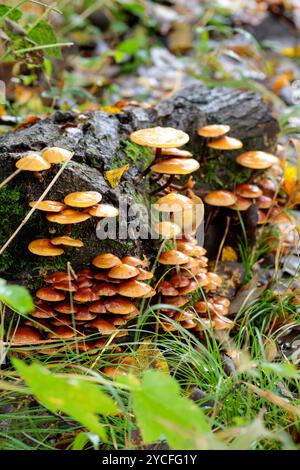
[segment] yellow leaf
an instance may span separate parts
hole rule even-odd
[[[299,57],[300,55],[300,44],[298,45],[293,46],[295,47],[291,47],[285,48],[280,51],[283,55],[294,58],[295,57]]]
[[[106,171],[105,173],[105,177],[113,189],[114,188],[118,186],[123,175],[125,171],[128,171],[130,167],[128,163],[127,165],[124,166],[116,169]]]
[[[284,172],[283,180],[282,185],[281,185],[284,190],[289,196],[294,192],[295,192],[297,185],[297,170],[296,166],[292,165],[286,168]]]
[[[237,254],[234,249],[230,246],[225,246],[222,251],[222,256],[221,260],[224,261],[230,261],[237,262],[238,260],[238,258]]]
[[[124,112],[118,107],[114,106],[101,106],[100,105],[99,110],[107,112],[109,114],[119,114]]]

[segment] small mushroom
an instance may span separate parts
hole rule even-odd
[[[209,148],[220,150],[235,150],[239,149],[243,147],[243,143],[239,140],[238,139],[227,136],[223,136],[221,137],[213,140],[207,144]]]
[[[198,161],[194,159],[190,158],[169,158],[171,159],[166,159],[159,162],[151,166],[151,171],[155,173],[171,175],[186,175],[194,172],[199,169],[200,165]]]
[[[166,148],[181,147],[189,141],[189,136],[183,131],[168,127],[156,127],[152,128],[141,129],[130,134],[131,141],[139,145],[150,147],[161,148]]]
[[[96,295],[101,296],[105,296],[109,297],[113,296],[117,294],[117,287],[109,283],[103,282],[98,282],[94,287],[94,291]]]
[[[57,339],[59,338],[64,340],[67,339],[71,339],[77,336],[76,331],[72,328],[68,326],[59,326],[53,330],[53,333],[48,333],[48,338],[53,339]]]
[[[108,204],[97,204],[88,209],[88,213],[92,216],[99,218],[109,218],[118,216],[119,212],[119,210],[113,206]]]
[[[94,320],[90,322],[89,321],[89,326],[90,326],[97,329],[101,334],[105,335],[109,335],[119,330],[112,324],[113,323],[107,321],[100,318],[98,318]]]
[[[41,154],[43,158],[49,162],[50,164],[54,164],[64,162],[71,159],[73,153],[65,149],[58,147],[49,147],[42,150]]]
[[[207,204],[219,207],[225,206],[224,207],[233,205],[236,201],[237,199],[233,192],[222,190],[216,190],[218,191],[213,191],[207,194],[204,199]]]
[[[176,148],[161,148],[161,155],[164,156],[168,156],[166,157],[172,156],[178,158],[187,158],[192,157],[192,153],[186,150],[184,150]]]
[[[275,156],[271,154],[261,151],[250,151],[241,154],[236,158],[236,162],[245,167],[252,169],[265,169],[270,168],[274,164],[279,163],[279,159]]]
[[[129,300],[125,298],[124,300],[122,297],[113,297],[115,298],[107,299],[105,302],[105,306],[108,312],[115,314],[122,315],[127,315],[136,311],[136,308],[134,304]]]
[[[47,170],[51,167],[50,163],[45,159],[38,153],[30,153],[16,162],[16,167],[24,171],[38,172],[42,171]]]
[[[245,198],[252,198],[250,199],[258,198],[263,195],[263,192],[259,186],[251,184],[244,183],[236,187],[236,191],[237,195],[242,197]]]
[[[51,284],[60,282],[65,281],[69,281],[73,280],[73,276],[70,274],[66,272],[60,271],[58,271],[46,276],[45,280],[46,282]]]
[[[57,304],[55,304],[55,310],[58,312],[65,314],[72,314],[77,312],[78,311],[78,307],[75,303],[71,304],[71,303],[67,301],[64,301]]]
[[[122,258],[122,263],[127,264],[131,266],[138,267],[145,267],[145,262],[140,259],[136,257],[130,256],[126,256]]]
[[[107,312],[104,300],[100,299],[102,300],[99,300],[90,304],[89,306],[89,310],[90,312],[98,314],[105,313]]]
[[[164,280],[160,282],[157,287],[158,292],[159,292],[166,296],[177,296],[179,295],[179,291],[169,282]]]
[[[116,256],[110,253],[102,253],[94,258],[92,262],[93,265],[99,268],[104,269],[108,269],[121,264],[121,259]]]
[[[92,302],[98,300],[98,296],[91,288],[87,287],[86,288],[82,288],[78,289],[73,298],[77,302],[84,303],[88,302]]]
[[[66,295],[64,292],[58,291],[50,287],[41,287],[36,293],[36,297],[44,301],[51,302],[59,302],[65,299]]]
[[[34,310],[32,311],[30,315],[35,318],[44,318],[42,319],[49,318],[55,316],[55,313],[52,307],[47,304],[43,302],[40,303],[40,304],[36,306]]]
[[[58,290],[61,290],[69,292],[76,292],[77,290],[77,286],[73,283],[69,281],[61,281],[53,284],[53,287]]]
[[[241,211],[245,211],[249,209],[251,207],[252,203],[252,201],[243,197],[239,196],[237,196],[236,202],[232,205],[228,207],[231,209]]]
[[[166,195],[160,198],[155,202],[154,207],[157,210],[161,212],[168,212],[166,213],[175,212],[180,212],[185,211],[189,209],[193,209],[194,204],[192,200],[184,195],[175,192],[171,192]]]
[[[136,279],[140,281],[142,281],[149,280],[153,278],[153,273],[149,271],[142,269],[144,268],[139,268],[139,273]]]
[[[20,326],[15,330],[11,330],[10,335],[10,341],[11,339],[13,345],[22,345],[27,344],[29,345],[40,342],[42,339],[42,337],[40,333],[32,328],[28,326]]]
[[[169,265],[180,265],[188,263],[188,261],[191,259],[186,255],[177,250],[170,250],[161,254],[158,261],[162,264]]]
[[[118,293],[123,296],[128,297],[135,298],[142,297],[149,294],[151,290],[150,286],[140,281],[134,280],[130,280],[120,284],[118,288]]]
[[[62,203],[57,201],[46,200],[42,200],[44,201],[39,202],[37,206],[36,205],[36,209],[43,211],[50,212],[61,212],[65,207],[66,206]],[[34,207],[37,201],[32,201],[29,203],[30,207]]]
[[[28,248],[30,252],[39,256],[57,256],[61,255],[65,252],[62,248],[52,245],[52,244],[50,239],[38,239],[29,243]]]
[[[64,210],[56,214],[57,213],[47,213],[46,217],[48,221],[60,224],[65,225],[80,223],[87,220],[91,217],[89,214],[81,212],[71,209],[64,209]]]
[[[118,279],[128,279],[134,277],[136,277],[139,273],[139,269],[135,267],[122,263],[121,265],[115,266],[109,270],[108,275],[108,277]]]
[[[198,131],[198,135],[202,137],[209,138],[213,138],[220,137],[224,135],[231,130],[229,125],[215,124],[211,124],[213,125],[208,125],[201,127]]]
[[[74,239],[68,236],[61,236],[51,239],[51,244],[56,245],[61,245],[75,247],[79,248],[84,246],[82,245],[84,245],[82,241],[78,239]]]
[[[257,204],[259,209],[269,209],[273,204],[273,200],[271,197],[263,195],[264,196],[260,196],[257,200]]]
[[[87,208],[93,206],[101,201],[102,197],[102,196],[99,192],[95,191],[87,191],[83,192],[76,192],[68,194],[64,199],[65,204],[72,207],[79,208]]]

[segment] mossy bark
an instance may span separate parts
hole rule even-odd
[[[140,108],[128,108],[119,114],[108,114],[102,111],[98,111],[80,115],[69,112],[57,112],[49,117],[10,133],[0,139],[0,181],[12,173],[17,159],[29,150],[38,151],[47,146],[59,146],[75,152],[73,158],[48,194],[47,199],[63,200],[66,194],[74,191],[95,190],[102,193],[104,202],[112,203],[117,206],[120,198],[126,198],[129,207],[135,202],[149,202],[149,182],[147,178],[138,183],[136,179],[140,172],[151,163],[152,157],[150,150],[141,148],[129,142],[130,133],[136,129],[160,125],[182,129],[190,135],[189,147],[198,159],[202,162],[203,142],[197,134],[197,129],[205,124],[219,122],[229,124],[232,129],[231,134],[243,140],[245,149],[272,150],[277,141],[278,125],[259,96],[253,93],[229,89],[211,90],[197,83],[178,92],[172,97],[147,110]],[[75,270],[89,264],[92,258],[101,252],[108,250],[120,255],[133,254],[148,256],[156,252],[154,244],[150,241],[122,239],[100,241],[96,236],[96,220],[89,220],[74,227],[73,234],[82,239],[85,247],[81,249],[68,249],[63,256],[51,260],[38,257],[29,253],[27,249],[28,242],[36,238],[54,236],[63,232],[63,227],[47,223],[42,213],[38,212],[31,219],[12,243],[0,260],[0,275],[11,281],[19,282],[32,286],[38,284],[42,273],[50,269],[65,268],[66,262],[70,261]],[[16,228],[29,209],[28,203],[41,195],[58,171],[59,166],[53,166],[51,170],[43,174],[43,178],[41,182],[28,172],[21,172],[0,194],[1,203],[0,214],[0,240],[1,246]],[[105,171],[121,167],[128,163],[130,168],[124,174],[118,187],[112,189],[105,177]],[[221,181],[226,183],[226,169],[222,163]],[[229,153],[227,158],[232,160],[236,153]]]

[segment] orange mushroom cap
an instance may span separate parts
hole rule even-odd
[[[65,204],[72,207],[81,208],[85,208],[93,206],[101,201],[102,197],[102,196],[99,192],[95,191],[87,191],[83,192],[74,192],[67,195],[64,199]]]
[[[236,158],[236,162],[245,167],[253,169],[266,169],[270,167],[274,164],[279,163],[279,159],[275,156],[271,154],[261,151],[251,151],[243,153]]]
[[[53,246],[50,239],[38,239],[29,243],[28,248],[30,252],[39,256],[57,256],[62,255],[65,251],[61,248]]]
[[[19,326],[16,331],[12,330],[10,333],[10,338],[13,343],[14,344],[18,345],[27,344],[31,344],[36,343],[42,340],[42,337],[39,332],[28,326]]]
[[[48,147],[50,148],[45,148],[41,153],[43,158],[52,164],[60,163],[68,160],[72,157],[73,153],[65,149],[58,147]]]
[[[140,281],[135,280],[131,280],[120,284],[118,288],[118,293],[123,296],[135,298],[142,297],[150,293],[151,289],[148,285]]]
[[[91,216],[105,218],[115,217],[119,215],[119,210],[113,206],[108,204],[96,204],[88,210],[88,212]]]
[[[273,204],[273,200],[272,198],[268,196],[262,195],[257,200],[257,204],[259,209],[269,209]]]
[[[155,173],[165,174],[184,175],[189,174],[199,169],[200,165],[198,161],[194,159],[190,158],[169,158],[171,159],[166,159],[159,162],[151,166],[151,170]]]
[[[244,183],[236,187],[236,193],[240,196],[244,198],[257,198],[261,196],[262,196],[263,192],[260,188],[261,187],[251,184]]]
[[[218,191],[213,191],[207,194],[204,199],[207,204],[219,207],[224,206],[230,206],[235,203],[237,198],[236,197],[233,192],[222,190],[216,190]]]
[[[66,296],[64,292],[58,291],[52,288],[48,287],[43,287],[37,290],[36,294],[37,298],[38,298],[45,301],[52,302],[58,302],[64,300]]]
[[[108,276],[112,278],[119,279],[128,279],[136,276],[139,274],[139,270],[135,267],[122,263],[122,264],[115,266],[108,271]]]
[[[66,206],[62,203],[57,201],[46,200],[42,200],[44,201],[39,202],[37,206],[36,205],[36,209],[43,211],[50,212],[58,212],[62,211],[65,207]],[[32,201],[29,203],[30,207],[34,207],[37,201]]]
[[[159,258],[159,262],[162,264],[171,265],[181,265],[186,263],[191,259],[186,255],[177,250],[170,250],[161,254]]]
[[[183,131],[168,127],[156,127],[152,128],[141,129],[130,134],[131,141],[139,145],[148,146],[148,147],[165,148],[181,147],[189,141],[189,136]]]
[[[121,259],[116,256],[110,253],[102,253],[94,258],[92,262],[93,265],[99,268],[106,269],[108,269],[121,264]]]
[[[198,135],[208,138],[224,136],[223,135],[230,131],[230,126],[228,125],[214,124],[210,125],[208,125],[201,127],[198,131]]]
[[[247,199],[240,196],[237,196],[237,200],[236,201],[233,205],[229,206],[230,209],[241,211],[245,211],[249,209],[252,204],[252,202],[249,198]]]
[[[180,212],[184,210],[192,209],[194,205],[191,199],[181,194],[173,192],[170,193],[160,198],[154,203],[154,208],[162,212]]]
[[[215,139],[207,144],[210,148],[221,150],[235,150],[239,149],[243,147],[243,143],[239,140],[228,136],[224,136],[219,138]]]
[[[89,323],[89,326],[96,328],[100,333],[104,335],[108,335],[113,333],[117,331],[117,329],[111,322],[104,320],[100,318],[98,318]]]
[[[24,171],[30,171],[37,172],[49,169],[51,166],[49,162],[43,158],[40,154],[36,153],[31,153],[26,156],[20,159],[16,162],[16,167]]]
[[[85,221],[91,217],[89,214],[77,211],[70,209],[65,209],[59,213],[47,213],[46,217],[48,221],[60,224],[72,224],[79,223]]]
[[[68,236],[59,236],[61,237],[56,237],[52,239],[51,240],[51,244],[56,245],[61,245],[75,247],[81,247],[84,245],[82,241],[78,239],[74,239]]]
[[[115,314],[122,315],[127,315],[131,313],[135,312],[136,308],[134,304],[129,300],[125,298],[125,299],[121,297],[113,297],[115,298],[107,299],[105,302],[105,306],[108,312]]]
[[[176,148],[161,148],[161,155],[166,156],[172,156],[182,158],[187,158],[192,157],[192,153],[186,150],[184,150]]]

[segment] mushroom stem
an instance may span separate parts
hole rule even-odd
[[[155,155],[154,159],[148,167],[144,169],[141,173],[136,179],[137,182],[140,182],[151,170],[151,166],[155,163],[157,163],[157,161],[162,154],[162,152],[161,148],[156,148]]]
[[[43,182],[43,177],[41,173],[37,171],[33,173],[35,174],[34,175],[36,179],[39,179],[37,180],[41,182],[42,180]]]
[[[154,195],[160,192],[170,186],[173,181],[175,177],[174,173],[173,175],[169,175],[169,177],[166,183],[156,189],[150,193],[150,196]]]

